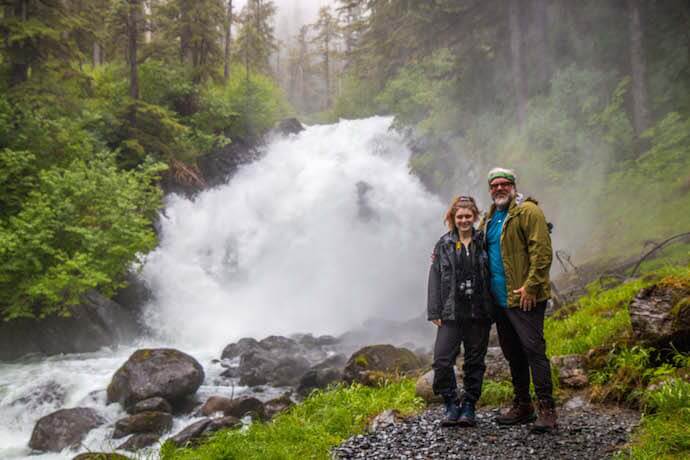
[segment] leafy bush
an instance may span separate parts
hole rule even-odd
[[[82,295],[91,288],[97,288],[108,294],[116,287],[124,270],[135,258],[137,253],[152,250],[156,243],[156,237],[150,224],[152,215],[159,207],[161,195],[153,181],[162,169],[160,164],[146,163],[141,168],[127,172],[118,171],[112,154],[105,152],[96,155],[90,160],[75,160],[65,167],[55,166],[39,171],[34,189],[30,191],[16,214],[0,220],[0,258],[4,261],[0,268],[0,313],[5,320],[23,317],[44,317],[52,314],[69,315],[71,307],[78,304]]]
[[[191,117],[191,124],[196,130],[212,134],[222,134],[231,139],[235,137],[247,138],[261,134],[274,126],[276,122],[288,114],[289,110],[281,89],[268,77],[257,73],[251,73],[247,79],[244,72],[234,72],[227,85],[207,87],[202,93],[200,107],[198,113]]]

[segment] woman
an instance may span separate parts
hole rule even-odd
[[[446,417],[442,422],[442,426],[476,426],[475,405],[480,396],[485,366],[485,359],[491,322],[489,314],[491,304],[489,290],[488,261],[480,233],[473,228],[480,214],[475,201],[472,197],[461,196],[453,200],[445,216],[445,221],[451,231],[440,238],[433,251],[428,286],[428,319],[438,327],[434,351],[434,373],[433,392],[442,396],[446,409]],[[462,342],[464,348],[463,379],[463,397],[459,399],[457,393],[457,385],[453,368]]]

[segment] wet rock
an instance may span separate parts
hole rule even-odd
[[[585,367],[585,357],[581,355],[565,355],[563,356],[555,356],[551,358],[552,365],[558,369],[559,381],[564,386],[572,388],[580,388],[585,387],[588,383],[588,379]]]
[[[123,443],[116,449],[120,450],[135,451],[148,447],[149,447],[157,443],[159,439],[159,435],[154,433],[139,433],[131,436]]]
[[[338,339],[330,335],[323,335],[315,337],[311,334],[303,334],[301,335],[297,335],[295,338],[299,344],[307,348],[320,348],[332,346],[338,344]]]
[[[423,366],[423,362],[411,350],[404,348],[398,348],[391,345],[374,345],[365,347],[356,352],[351,356],[346,364],[343,374],[343,380],[349,383],[354,382],[358,382],[367,385],[372,385],[377,383],[381,379],[388,375],[397,374],[404,374],[418,370]]]
[[[118,402],[126,408],[132,407],[139,402],[154,397],[162,397],[173,404],[195,393],[204,379],[204,372],[202,367],[196,359],[180,351],[173,349],[142,349],[134,352],[123,366],[116,371],[107,390],[107,403]]]
[[[92,452],[88,452],[77,455],[72,460],[130,460],[129,458],[121,454],[113,453]]]
[[[258,341],[252,338],[241,338],[238,342],[227,345],[222,352],[221,359],[227,360],[231,360],[235,358],[239,357],[244,353],[249,351],[253,351],[262,349]]]
[[[276,126],[274,130],[284,135],[295,134],[299,133],[305,129],[298,119],[294,118],[287,118],[280,121]]]
[[[266,419],[266,414],[264,404],[256,398],[248,396],[232,399],[220,396],[211,396],[201,408],[200,413],[205,416],[209,416],[218,413],[222,413],[226,416],[232,416],[240,418],[247,414],[254,414],[262,419]]]
[[[102,348],[130,341],[140,333],[141,329],[136,314],[94,290],[90,290],[82,298],[81,304],[70,309],[72,313],[70,317],[50,316],[39,321],[31,319],[17,319],[10,322],[0,322],[0,361],[13,360],[29,354],[54,355],[64,353],[72,353],[95,352]]]
[[[186,427],[181,431],[167,440],[167,441],[172,443],[178,447],[182,447],[195,445],[198,441],[211,421],[211,418],[206,418],[193,423]]]
[[[29,443],[29,447],[36,450],[45,451],[58,452],[68,447],[78,445],[80,441],[84,438],[89,431],[105,423],[105,421],[94,409],[88,408],[73,408],[69,409],[62,409],[39,419],[35,426]]]
[[[687,290],[661,284],[657,284],[641,290],[631,302],[629,308],[633,332],[638,341],[657,347],[671,343],[678,345],[683,349],[687,349],[690,344],[690,294]]]
[[[224,417],[211,419],[205,430],[204,429],[204,434],[208,434],[223,429],[236,428],[242,426],[242,422],[239,418],[232,416],[226,416]]]
[[[274,336],[269,336],[261,340],[259,344],[263,349],[268,350],[279,350],[283,352],[299,352],[300,348],[299,344],[295,340],[285,337],[272,335]]]
[[[200,409],[200,413],[206,416],[209,416],[215,413],[219,412],[223,413],[231,407],[233,406],[234,400],[230,398],[219,396],[210,396]]]
[[[245,352],[240,359],[239,372],[241,385],[254,386],[268,384],[275,386],[289,386],[298,384],[301,377],[309,370],[310,364],[308,360],[302,356],[285,353],[286,348],[277,348],[281,351],[279,355],[265,350],[258,350]]]
[[[297,390],[298,394],[304,397],[308,396],[313,390],[326,388],[328,385],[342,380],[343,373],[341,369],[335,368],[315,368],[313,367],[304,374],[300,380]]]
[[[267,419],[271,419],[276,415],[287,410],[294,404],[290,397],[290,392],[285,393],[279,397],[266,402],[264,405],[266,416]]]
[[[226,416],[232,416],[240,418],[246,415],[251,415],[259,418],[260,419],[266,419],[266,415],[264,405],[261,401],[253,397],[245,396],[237,399],[233,400],[233,404],[229,409],[224,412]]]
[[[41,406],[46,405],[60,406],[64,404],[67,393],[66,389],[56,382],[51,381],[36,387],[32,387],[27,393],[11,402],[9,406],[22,406],[28,410],[35,409]]]
[[[151,412],[149,411],[172,413],[172,407],[168,401],[163,398],[159,397],[153,397],[141,401],[137,403],[127,411],[131,414],[135,414],[143,412]]]
[[[162,412],[142,412],[121,419],[116,422],[112,438],[118,439],[133,433],[149,433],[162,434],[171,429],[173,420],[171,414]]]

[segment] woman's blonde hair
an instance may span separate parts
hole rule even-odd
[[[479,219],[480,211],[473,197],[469,196],[459,196],[454,198],[444,217],[444,221],[450,230],[451,231],[456,231],[455,219],[455,215],[460,208],[468,209],[472,211],[475,217],[475,221]]]

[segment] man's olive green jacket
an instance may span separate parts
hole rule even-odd
[[[503,225],[500,242],[507,289],[509,307],[517,307],[520,303],[520,295],[512,292],[524,286],[527,292],[536,296],[537,301],[544,301],[551,297],[549,273],[552,261],[552,248],[550,235],[545,217],[536,200],[529,198],[522,200],[523,196],[519,195],[511,201],[506,219]],[[480,225],[481,229],[486,236],[488,224],[497,208],[493,204]]]

